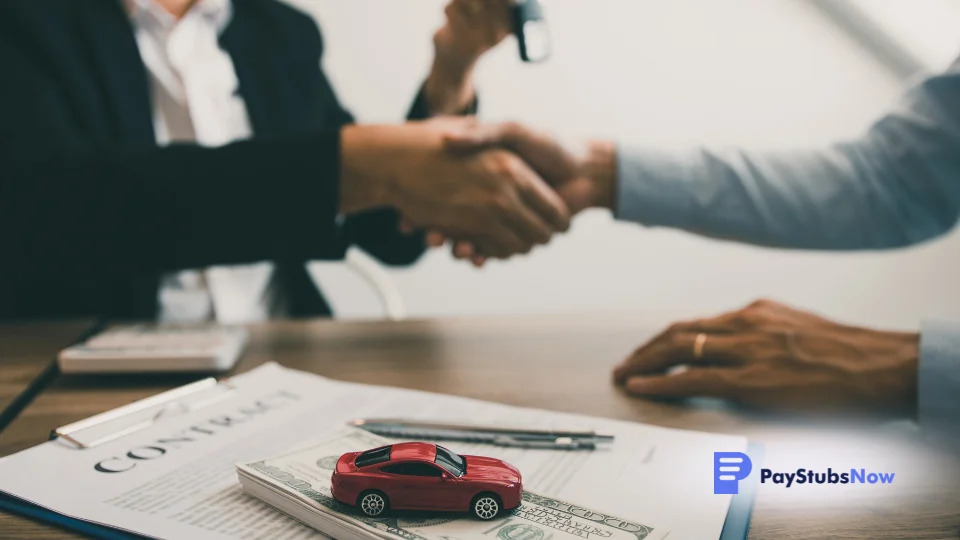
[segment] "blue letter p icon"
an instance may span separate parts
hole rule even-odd
[[[714,494],[738,494],[738,482],[746,478],[750,473],[752,469],[752,463],[750,459],[746,454],[738,452],[714,452]]]

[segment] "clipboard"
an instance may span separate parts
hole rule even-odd
[[[98,446],[147,428],[160,419],[172,415],[195,411],[232,397],[235,389],[228,379],[219,380],[209,377],[87,418],[52,430],[49,439],[62,441],[67,445],[80,451]],[[88,521],[67,516],[32,503],[0,493],[0,509],[8,511],[85,535],[104,540],[141,540],[149,537]]]
[[[733,495],[719,540],[747,540],[754,505],[759,484],[759,474],[751,474],[747,479],[739,483],[739,494]],[[747,453],[756,471],[759,471],[763,459],[764,449],[760,443],[748,443]]]
[[[31,519],[49,524],[94,538],[105,540],[143,540],[150,537],[143,536],[98,524],[66,516],[39,506],[5,495],[0,495],[0,509],[21,515]]]

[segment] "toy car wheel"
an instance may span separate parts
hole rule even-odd
[[[499,498],[495,495],[490,493],[480,493],[474,500],[471,509],[475,516],[482,520],[490,520],[494,518],[500,513],[501,505]]]
[[[383,493],[376,491],[369,491],[361,494],[357,505],[364,514],[369,517],[377,517],[384,513],[388,508],[388,501],[386,497]]]

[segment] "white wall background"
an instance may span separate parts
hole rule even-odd
[[[483,119],[518,119],[568,135],[598,135],[632,143],[661,147],[700,143],[758,147],[812,145],[857,134],[898,97],[902,84],[811,6],[800,0],[547,0],[554,41],[554,58],[542,67],[521,64],[512,39],[486,58],[478,71]],[[613,222],[607,214],[595,211],[578,217],[571,232],[527,256],[476,270],[440,251],[431,252],[413,268],[389,271],[401,290],[410,316],[524,313],[662,312],[664,317],[705,315],[737,307],[756,297],[770,297],[854,322],[912,329],[923,317],[960,317],[960,234],[910,250],[879,254],[796,253],[747,247],[697,238],[687,234]],[[441,23],[444,0],[295,0],[295,4],[316,16],[325,34],[325,67],[343,100],[363,122],[400,121],[430,64],[432,31]],[[313,270],[343,318],[379,316],[381,311],[372,293],[340,265],[321,265]]]

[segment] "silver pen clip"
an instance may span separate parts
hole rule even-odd
[[[499,436],[494,438],[493,444],[498,446],[528,448],[535,449],[555,449],[578,450],[596,450],[596,445],[594,442],[575,439],[568,437],[559,437],[553,440],[547,439],[522,439],[509,436]]]

